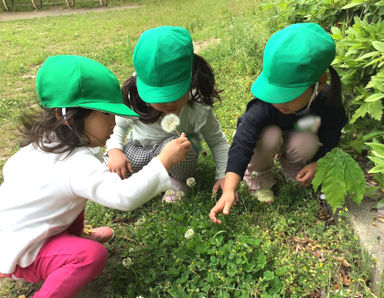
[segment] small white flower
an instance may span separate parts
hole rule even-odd
[[[191,239],[194,235],[194,231],[193,229],[189,229],[185,232],[184,237],[187,239]]]
[[[170,133],[176,130],[177,126],[180,124],[180,120],[178,116],[172,113],[170,114],[165,115],[161,122],[161,126],[164,131],[168,133]]]
[[[195,178],[193,177],[191,177],[187,179],[186,182],[187,186],[191,188],[195,186],[196,184]]]
[[[325,194],[321,194],[320,197],[321,200],[325,200],[326,197]]]
[[[136,226],[137,224],[138,226],[144,224],[146,220],[145,216],[140,217],[136,222]]]
[[[177,191],[176,194],[177,199],[180,199],[184,197],[185,195],[186,194],[182,191]]]
[[[257,171],[252,171],[251,174],[251,176],[256,177],[259,175]]]
[[[140,295],[140,296],[135,297],[137,298],[144,298],[144,297]]]
[[[122,262],[122,264],[125,268],[129,268],[132,264],[133,266],[133,260],[129,257],[125,258]]]

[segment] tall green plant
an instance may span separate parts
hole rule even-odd
[[[365,20],[355,18],[353,26],[346,29],[342,29],[335,27],[332,28],[333,37],[337,43],[338,54],[334,62],[340,73],[345,88],[348,89],[350,96],[347,100],[347,104],[351,107],[352,113],[352,117],[349,123],[355,123],[358,118],[362,118],[368,116],[380,122],[383,114],[383,107],[382,100],[384,97],[384,69],[382,68],[384,64],[384,22],[374,23],[369,23]]]
[[[325,195],[327,201],[331,206],[334,212],[337,208],[341,207],[345,200],[346,195],[349,194],[354,201],[359,204],[363,198],[365,191],[365,184],[364,173],[358,165],[349,154],[339,149],[333,149],[318,161],[318,165],[315,176],[312,182],[315,191],[321,186],[321,190]]]
[[[376,165],[371,169],[370,169],[369,173],[384,173],[384,144],[376,143],[366,143],[371,147],[372,151],[372,156],[367,157]]]

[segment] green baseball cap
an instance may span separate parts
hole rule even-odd
[[[297,23],[289,26],[271,36],[267,43],[264,51],[263,70],[252,86],[251,90],[254,96],[263,101],[270,103],[283,103],[291,101],[301,95],[310,86],[314,85],[328,68],[335,57],[336,50],[334,41],[330,35],[320,26],[314,23]]]
[[[181,27],[163,26],[147,30],[142,33],[134,50],[133,57],[133,63],[137,76],[136,82],[139,95],[146,103],[164,103],[176,101],[186,94],[190,87],[192,75],[192,67],[194,55],[192,40],[188,31]]]
[[[126,106],[123,102],[122,94],[118,80],[112,72],[103,65],[91,59],[85,57],[70,55],[50,56],[43,64],[39,70],[37,75],[36,82],[37,93],[42,106],[46,108],[80,107],[90,109],[126,116],[138,116],[136,113]]]

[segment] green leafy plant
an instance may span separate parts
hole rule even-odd
[[[342,150],[338,149],[333,149],[318,161],[318,165],[312,184],[315,191],[321,186],[321,190],[325,195],[327,201],[331,206],[334,212],[344,203],[346,195],[349,194],[354,201],[359,204],[363,198],[365,191],[365,183],[364,174],[358,164],[349,154]]]
[[[384,144],[376,143],[367,143],[368,147],[369,145],[371,149],[371,156],[368,156],[369,159],[374,162],[375,166],[371,169],[370,168],[369,173],[384,173]]]
[[[382,67],[384,64],[384,44],[382,41],[384,38],[384,22],[376,23],[370,23],[366,20],[362,20],[356,17],[354,20],[354,25],[345,30],[337,27],[332,27],[333,37],[337,43],[338,55],[334,62],[342,78],[342,82],[349,93],[346,102],[351,107],[350,112],[353,114],[350,123],[354,123],[360,118],[368,116],[378,121],[381,121],[383,110],[382,98],[384,98],[384,71]]]

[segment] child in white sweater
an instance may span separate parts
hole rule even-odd
[[[32,283],[45,280],[41,288],[33,297],[74,297],[89,282],[101,273],[107,261],[107,252],[104,246],[94,240],[101,242],[108,241],[113,235],[113,231],[106,227],[93,230],[86,238],[80,237],[83,230],[84,210],[87,200],[92,200],[108,207],[123,210],[135,209],[153,197],[171,186],[168,174],[173,165],[185,159],[190,149],[190,143],[184,135],[168,144],[158,156],[139,172],[124,181],[117,174],[109,172],[94,153],[97,146],[104,146],[115,125],[114,114],[125,116],[137,116],[123,102],[120,86],[115,76],[105,66],[88,58],[76,56],[55,56],[47,59],[39,71],[36,79],[37,91],[43,110],[37,119],[24,120],[24,139],[26,146],[22,148],[6,162],[3,170],[4,180],[0,187],[0,238],[5,240],[1,242],[0,267],[0,276],[21,278]]]

